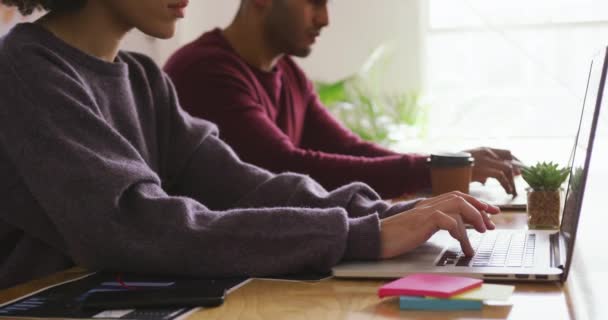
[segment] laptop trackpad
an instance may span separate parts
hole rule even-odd
[[[450,239],[452,239],[448,232],[443,230],[438,232],[434,235],[426,242],[415,249],[407,253],[389,260],[401,261],[403,260],[420,262],[425,263],[429,263],[435,261],[443,251],[446,246],[446,243],[450,243]]]

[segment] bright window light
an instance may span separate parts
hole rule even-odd
[[[426,31],[425,88],[432,108],[427,139],[437,147],[456,148],[482,144],[508,148],[530,161],[544,159],[566,162],[577,126],[591,60],[597,52],[608,44],[605,36],[608,32],[608,2],[604,0],[537,0],[533,1],[515,0],[508,1],[484,0],[428,0],[428,27]]]

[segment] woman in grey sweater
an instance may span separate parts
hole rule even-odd
[[[328,192],[306,176],[289,173],[277,175],[240,161],[231,149],[220,140],[214,124],[192,118],[181,110],[171,83],[150,59],[140,54],[118,51],[121,40],[133,27],[159,39],[171,37],[187,3],[182,0],[0,0],[4,4],[18,7],[25,14],[42,7],[50,12],[34,23],[19,24],[0,41],[0,193],[0,287],[5,287],[78,264],[93,269],[204,276],[265,275],[328,270],[342,259],[377,259],[393,257],[415,248],[439,229],[446,229],[459,241],[467,254],[473,254],[462,223],[472,223],[480,233],[493,226],[486,213],[497,213],[498,209],[466,195],[455,193],[425,200],[390,205],[380,200],[375,192],[364,184],[354,183]]]

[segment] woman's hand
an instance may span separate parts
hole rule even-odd
[[[459,192],[451,192],[432,198],[427,199],[419,202],[414,209],[380,220],[381,228],[381,258],[389,258],[397,256],[412,250],[425,242],[439,230],[447,230],[453,238],[458,240],[465,255],[471,256],[475,253],[466,234],[465,224],[470,224],[479,232],[484,232],[488,229],[492,230],[496,227],[487,214],[496,214],[500,212],[498,208],[484,203],[469,195]]]

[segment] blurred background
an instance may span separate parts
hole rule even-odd
[[[329,7],[331,24],[322,33],[309,58],[297,60],[316,84],[323,99],[334,114],[365,139],[376,141],[398,151],[422,152],[459,150],[484,145],[510,149],[525,162],[556,161],[565,165],[569,158],[585,91],[590,63],[593,56],[608,44],[608,2],[604,0],[538,0],[532,1],[462,0],[330,0]],[[170,40],[157,40],[133,31],[125,42],[126,49],[148,53],[160,66],[176,48],[197,38],[203,32],[212,28],[228,26],[235,12],[240,0],[195,0],[190,2],[185,19],[179,23],[177,36]],[[0,33],[6,32],[10,26],[23,19],[7,8],[0,8]],[[608,152],[605,147],[598,147],[598,152]]]

